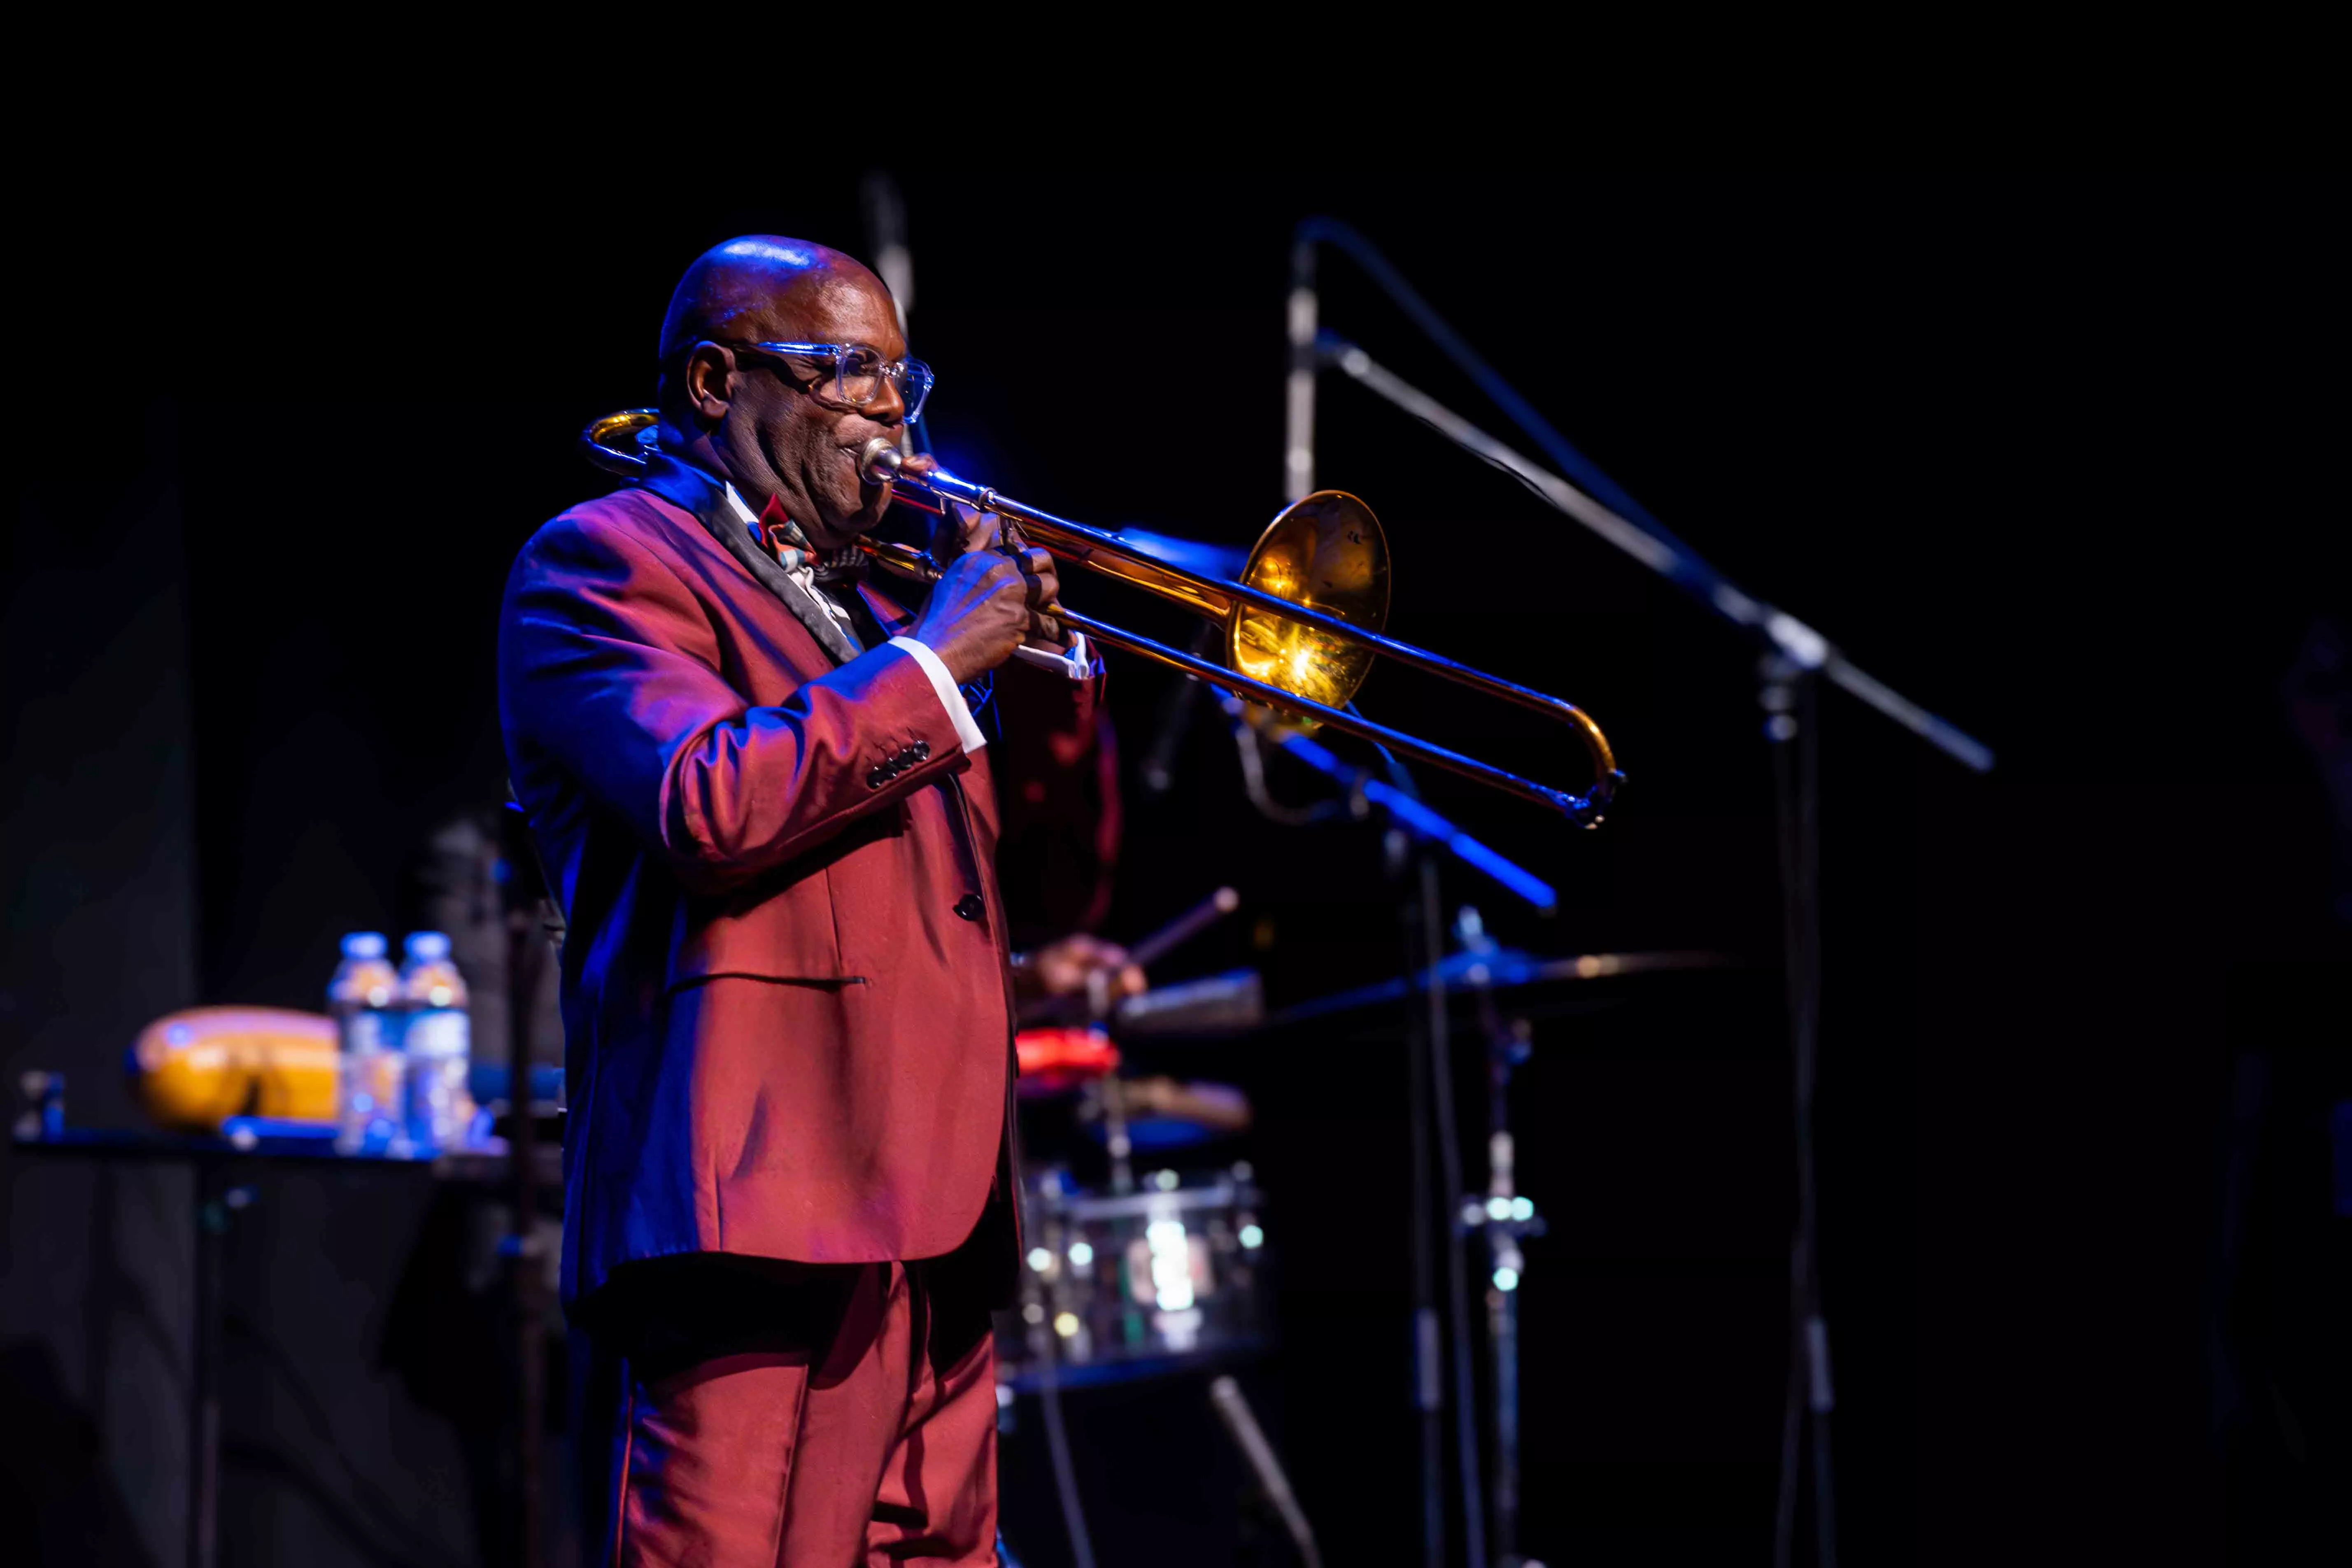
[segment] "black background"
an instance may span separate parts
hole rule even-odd
[[[1278,506],[1288,232],[1320,212],[1360,227],[1569,437],[1733,579],[1829,632],[1863,667],[1987,741],[2001,765],[1978,778],[1834,691],[1822,701],[1825,977],[1822,1157],[1845,1543],[1854,1562],[2214,1555],[2229,1510],[2198,1360],[2229,966],[2327,941],[2325,800],[2284,722],[2277,685],[2307,618],[2344,599],[2343,505],[2320,461],[2342,416],[2341,182],[2282,176],[1716,176],[902,169],[916,270],[911,340],[941,374],[929,423],[951,466],[1065,515],[1244,544]],[[20,468],[107,476],[159,405],[175,419],[184,529],[199,998],[310,1005],[343,930],[395,923],[406,860],[430,825],[500,788],[489,654],[505,565],[536,523],[601,487],[572,446],[589,416],[650,398],[655,329],[684,263],[732,233],[777,231],[865,251],[855,176],[778,172],[773,200],[551,188],[520,169],[498,191],[383,169],[57,202],[15,314]],[[1741,973],[1624,984],[1603,1010],[1544,1018],[1519,1108],[1526,1187],[1553,1222],[1528,1260],[1526,1546],[1555,1560],[1757,1562],[1768,1549],[1782,1372],[1790,1172],[1769,793],[1748,645],[1506,480],[1330,375],[1324,378],[1318,474],[1380,511],[1398,560],[1392,632],[1580,702],[1605,723],[1631,780],[1609,824],[1587,835],[1442,776],[1428,796],[1564,890],[1561,913],[1538,921],[1464,871],[1447,877],[1507,942],[1543,952],[1713,948],[1745,959]],[[1282,1355],[1253,1373],[1332,1562],[1404,1561],[1414,1530],[1404,1334],[1402,1062],[1394,1042],[1335,1031],[1146,1062],[1247,1086],[1284,1272]],[[1164,973],[1259,963],[1278,1002],[1391,972],[1398,930],[1371,828],[1277,829],[1248,812],[1220,728],[1197,726],[1164,800],[1133,779],[1167,683],[1130,659],[1113,677],[1131,815],[1109,934],[1133,937],[1227,879],[1248,910]],[[1138,1562],[1234,1506],[1193,1388],[1078,1402],[1106,1561]],[[1550,776],[1571,765],[1550,735],[1388,668],[1363,693],[1372,715]],[[1323,322],[1524,447],[1350,264],[1326,256]],[[1056,1562],[1034,1420],[1006,1447],[1007,1518],[1034,1562]],[[1169,636],[1186,625],[1114,589],[1074,584],[1076,605]],[[1165,1517],[1114,1559],[1119,1510]]]

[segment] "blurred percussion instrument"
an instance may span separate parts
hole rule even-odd
[[[1064,1093],[1114,1072],[1121,1058],[1107,1032],[1096,1027],[1024,1027],[1015,1034],[1014,1046],[1019,1070],[1018,1093],[1024,1099],[1046,1097]]]
[[[1300,1003],[1273,1014],[1266,1020],[1267,1026],[1278,1026],[1337,1014],[1399,1003],[1439,988],[1450,995],[1475,995],[1561,983],[1588,982],[1628,975],[1737,967],[1740,961],[1730,954],[1699,951],[1585,954],[1549,959],[1505,949],[1454,954],[1428,970]]]
[[[130,1049],[128,1065],[135,1093],[150,1115],[162,1126],[191,1131],[217,1131],[229,1119],[245,1116],[331,1124],[336,1115],[339,1078],[338,1041],[334,1021],[325,1015],[267,1007],[211,1006],[187,1009],[158,1018],[142,1031]]]
[[[1118,1036],[1129,1038],[1149,1036],[1217,1036],[1248,1032],[1265,1021],[1261,977],[1255,970],[1240,969],[1154,988],[1122,999],[1113,1011],[1111,1022]]]
[[[1180,1080],[1165,1075],[1104,1078],[1079,1114],[1104,1142],[1123,1131],[1131,1152],[1152,1153],[1189,1147],[1248,1131],[1254,1116],[1247,1096],[1238,1087],[1202,1080]]]
[[[1220,887],[1209,897],[1134,944],[1126,956],[1127,964],[1144,970],[1237,909],[1241,900],[1234,888]],[[1124,997],[1114,1008],[1108,987],[1108,973],[1098,971],[1087,989],[1069,994],[1045,997],[1020,1008],[1020,1022],[1024,1025],[1067,1023],[1083,1016],[1099,1024],[1115,1011],[1123,1016],[1141,996]]]
[[[1121,1380],[1214,1361],[1258,1348],[1265,1339],[1270,1293],[1263,1278],[1267,1259],[1262,1199],[1247,1164],[1237,1164],[1198,1185],[1183,1185],[1172,1171],[1154,1172],[1132,1194],[1104,1195],[1074,1190],[1061,1172],[1046,1172],[1026,1184],[1024,1234],[1030,1244],[1023,1272],[1020,1312],[999,1331],[1000,1377],[1019,1392],[1033,1391],[1046,1372],[1064,1385]]]

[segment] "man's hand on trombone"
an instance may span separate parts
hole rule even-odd
[[[1024,644],[1060,651],[1067,643],[1066,629],[1038,610],[1055,602],[1058,592],[1057,564],[1041,547],[1018,548],[1003,541],[999,518],[949,500],[932,536],[929,553],[941,572],[911,635],[937,653],[959,685],[1004,662]],[[907,458],[903,470],[911,478],[923,478],[937,465],[928,455]]]

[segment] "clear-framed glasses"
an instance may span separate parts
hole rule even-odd
[[[911,424],[918,418],[936,376],[928,363],[909,358],[888,362],[871,345],[853,342],[831,343],[711,340],[724,347],[751,351],[777,358],[803,360],[832,365],[830,397],[847,407],[865,408],[879,397],[885,383],[895,384],[904,409],[903,421]],[[821,382],[811,391],[824,396]]]

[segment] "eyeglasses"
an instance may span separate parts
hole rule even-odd
[[[832,400],[854,408],[864,408],[879,397],[885,382],[895,384],[904,408],[903,422],[915,423],[936,377],[929,365],[911,358],[886,362],[878,350],[865,343],[824,343],[709,340],[716,343],[740,351],[747,350],[775,358],[831,362]],[[812,385],[812,395],[824,396]]]

